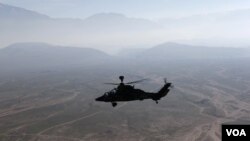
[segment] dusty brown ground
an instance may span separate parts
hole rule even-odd
[[[247,67],[243,67],[239,73],[236,67],[229,65],[223,65],[211,64],[206,67],[181,67],[174,70],[168,71],[168,68],[162,68],[157,71],[152,71],[146,68],[142,71],[135,71],[139,76],[150,78],[150,81],[135,86],[150,91],[155,91],[163,85],[163,76],[169,76],[169,81],[173,82],[175,86],[171,91],[168,96],[163,98],[158,104],[151,100],[118,103],[117,108],[112,108],[111,104],[94,102],[94,98],[109,90],[113,87],[102,85],[102,82],[109,81],[116,81],[117,76],[109,73],[104,73],[103,77],[97,77],[95,72],[84,72],[78,73],[74,72],[56,73],[47,73],[28,75],[28,77],[18,77],[2,79],[0,85],[0,141],[93,141],[113,140],[116,141],[141,141],[162,140],[185,141],[218,141],[221,137],[221,124],[230,122],[237,123],[250,123],[250,74]],[[135,76],[128,74],[128,79],[133,79]]]

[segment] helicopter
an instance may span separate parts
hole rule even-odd
[[[145,99],[150,99],[154,100],[158,105],[158,100],[159,100],[163,97],[165,97],[173,86],[172,87],[172,83],[167,82],[167,80],[165,77],[164,82],[165,83],[163,86],[159,91],[154,93],[150,92],[146,92],[140,89],[135,89],[133,85],[130,84],[132,84],[139,83],[148,79],[143,79],[135,81],[125,83],[123,82],[124,78],[124,76],[119,76],[119,78],[121,82],[119,83],[106,83],[104,84],[117,85],[117,88],[115,88],[108,92],[104,93],[105,94],[95,99],[97,101],[107,102],[111,102],[111,103],[113,107],[117,106],[117,102],[121,102],[139,100],[141,101]]]

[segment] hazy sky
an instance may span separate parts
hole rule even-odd
[[[194,15],[198,14],[218,12],[239,9],[243,9],[250,8],[250,0],[0,0],[3,3],[25,8],[43,13],[53,17],[63,17],[84,18],[97,13],[106,12],[110,12],[121,13],[131,17],[138,17],[150,19],[156,19],[170,17],[178,17]]]

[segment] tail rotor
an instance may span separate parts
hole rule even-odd
[[[170,86],[170,88],[174,88],[174,85],[173,84],[168,82],[167,79],[168,78],[164,78],[164,82],[165,84],[169,84]]]
[[[166,85],[167,81],[167,78],[164,78],[164,82]]]

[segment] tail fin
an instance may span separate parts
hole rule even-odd
[[[161,99],[163,97],[167,95],[170,89],[168,88],[170,88],[172,84],[170,83],[166,83],[159,91],[159,92],[154,95],[152,99],[156,101]]]

